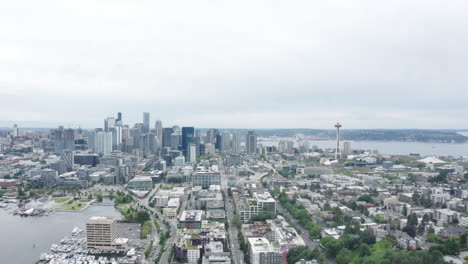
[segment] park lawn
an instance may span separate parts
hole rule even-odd
[[[66,202],[72,198],[70,197],[52,197],[51,200],[56,201],[54,202],[61,203]]]
[[[57,210],[70,211],[78,211],[84,208],[87,204],[88,203],[84,203],[77,201],[73,201],[72,203],[68,203],[68,202],[63,204],[56,208]]]

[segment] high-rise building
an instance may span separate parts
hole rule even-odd
[[[162,133],[162,147],[164,148],[171,147],[171,136],[173,132],[173,129],[171,128],[163,128]]]
[[[75,150],[75,130],[71,129],[65,129],[63,133],[63,141],[64,139],[63,147],[64,145],[63,149]]]
[[[72,150],[68,149],[65,149],[61,151],[60,156],[61,156],[61,160],[65,162],[67,169],[67,171],[70,171],[74,169],[74,153]]]
[[[226,131],[222,133],[221,138],[222,142],[221,143],[221,151],[224,153],[229,153],[231,150],[231,134],[228,132]]]
[[[187,157],[188,151],[187,153],[189,144],[193,143],[194,134],[195,130],[194,127],[182,127],[182,150]]]
[[[347,155],[351,154],[352,153],[351,142],[344,142],[343,153]]]
[[[287,142],[283,140],[280,140],[278,143],[278,149],[279,153],[285,153],[287,150]]]
[[[97,134],[96,130],[89,130],[87,136],[87,146],[88,150],[91,150],[92,152],[96,152],[96,140]]]
[[[248,133],[246,136],[246,152],[249,154],[256,154],[257,152],[257,136],[254,131],[248,131]]]
[[[18,125],[16,124],[14,124],[13,129],[13,135],[14,137],[18,137],[19,136],[19,132]]]
[[[88,220],[86,224],[87,246],[89,249],[110,250],[114,250],[114,242],[116,238],[116,223],[115,219],[111,217],[93,216]]]
[[[188,151],[187,149],[188,155],[188,160],[193,163],[195,163],[198,155],[197,154],[197,148],[195,144],[189,144]]]
[[[110,128],[112,128],[116,126],[116,119],[113,117],[107,117],[104,121],[104,130],[105,132],[109,132],[110,130]]]
[[[235,131],[232,135],[232,153],[238,155],[236,154],[240,154],[241,150],[241,139],[240,135],[238,131]]]
[[[121,126],[117,126],[113,128],[108,129],[110,130],[108,131],[112,133],[112,149],[115,150],[119,149],[119,148],[122,143],[122,128]]]
[[[221,152],[222,146],[222,135],[220,134],[216,134],[215,137],[215,149],[220,150]]]
[[[144,133],[148,133],[150,130],[150,113],[148,112],[143,112],[143,131]]]
[[[96,136],[96,152],[102,155],[102,156],[106,156],[109,155],[112,150],[112,132],[98,132]]]
[[[63,137],[64,139],[63,132],[64,134],[63,127],[59,127],[58,129],[54,129],[51,133],[54,143],[54,152],[56,153],[60,153],[64,148],[64,142]]]
[[[205,146],[205,154],[208,155],[214,155],[216,154],[215,145],[211,143],[206,143]]]
[[[122,113],[120,112],[117,113],[116,125],[119,126],[123,126]]]
[[[180,149],[181,145],[181,138],[180,131],[174,131],[171,135],[171,148],[174,149]]]
[[[161,150],[162,146],[163,128],[162,125],[162,121],[160,120],[156,120],[155,125],[155,132],[157,143],[157,149],[160,150]]]

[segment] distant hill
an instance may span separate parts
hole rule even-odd
[[[454,130],[435,130],[413,129],[344,129],[341,134],[343,140],[376,141],[399,141],[422,142],[453,142],[462,143],[468,141],[468,137],[459,134]],[[336,130],[312,129],[253,129],[260,137],[270,137],[274,136],[283,137],[293,137],[299,134],[303,134],[305,136],[315,137],[319,139],[335,139],[336,135]],[[245,134],[249,129],[219,129],[222,130],[235,130]]]

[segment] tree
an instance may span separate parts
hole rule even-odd
[[[353,258],[353,252],[348,249],[344,248],[337,253],[336,260],[338,264],[347,264],[351,262]]]
[[[408,225],[406,226],[401,230],[405,232],[410,236],[414,238],[416,235],[416,230],[415,226],[412,225]]]
[[[372,197],[368,194],[364,194],[366,195],[361,195],[358,199],[358,201],[364,201],[368,203],[372,203],[374,204],[375,202]]]
[[[419,205],[420,201],[420,197],[421,198],[418,192],[415,191],[413,194],[412,199],[413,203],[417,205]]]
[[[233,221],[233,224],[238,228],[236,229],[240,229],[242,225],[242,223],[239,215],[238,214],[234,214],[233,219],[232,223]]]
[[[448,173],[445,171],[440,171],[438,176],[433,177],[428,180],[429,182],[434,183],[447,183],[447,177]]]
[[[434,234],[435,232],[435,231],[432,225],[428,228],[428,232],[427,230],[428,234]]]
[[[103,196],[101,194],[97,194],[96,197],[97,202],[102,202],[103,200]]]
[[[371,228],[367,228],[362,232],[361,237],[362,242],[368,244],[368,245],[375,244],[376,242],[376,238],[372,229]]]
[[[467,244],[467,234],[465,233],[466,234],[462,234],[460,238],[460,246],[461,248],[465,248]]]
[[[424,214],[422,221],[423,226],[424,225],[428,223],[430,221],[429,216],[428,214]]]
[[[410,214],[407,218],[407,224],[413,226],[417,226],[418,224],[418,219],[416,214],[414,213]]]
[[[406,204],[404,204],[402,214],[405,216],[407,216],[408,212],[408,209]]]
[[[352,221],[346,225],[344,232],[344,233],[349,234],[358,234],[362,231],[360,231],[361,226],[360,223],[354,220]]]
[[[353,251],[357,249],[360,245],[361,243],[359,240],[358,236],[354,235],[345,234],[339,239],[343,242],[343,246],[348,249]]]
[[[342,241],[331,237],[326,237],[321,240],[322,245],[325,247],[325,248],[328,254],[330,254],[334,258],[343,247],[343,245]]]
[[[371,255],[370,247],[367,244],[363,243],[359,248],[359,255],[362,257]]]
[[[145,211],[143,210],[141,210],[137,212],[136,217],[136,221],[140,223],[143,223],[149,220],[150,220],[150,215]]]

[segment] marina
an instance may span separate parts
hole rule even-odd
[[[71,236],[66,236],[61,239],[59,244],[52,244],[50,248],[49,252],[44,252],[40,254],[39,259],[35,264],[127,264],[136,263],[140,256],[134,248],[130,248],[127,252],[109,251],[105,252],[100,250],[87,248],[87,241],[85,235],[86,235],[82,228],[76,227],[72,229]]]
[[[0,240],[0,259],[8,259],[12,263],[24,264],[39,263],[88,263],[86,262],[71,262],[80,255],[86,256],[82,253],[75,253],[73,258],[69,258],[74,247],[70,244],[62,244],[61,240],[65,238],[75,239],[84,236],[85,224],[88,218],[94,215],[103,215],[114,216],[120,219],[120,213],[112,206],[102,206],[99,204],[94,204],[84,211],[74,212],[49,212],[48,216],[21,217],[20,215],[14,215],[15,210],[17,210],[17,204],[8,202],[6,207],[0,209],[0,232],[3,237],[8,237],[9,239]],[[51,249],[52,244],[63,246],[72,247],[69,253],[65,252],[52,252]],[[74,236],[73,231],[76,227],[82,230],[81,233]],[[65,259],[70,262],[57,262],[54,258]],[[105,199],[103,203],[104,204],[113,202]],[[93,261],[97,261],[100,257],[95,257]],[[39,260],[42,255],[45,260]],[[31,243],[23,243],[28,240]],[[46,259],[46,254],[50,255]],[[52,254],[55,255],[53,259]],[[86,246],[82,245],[82,248]]]

